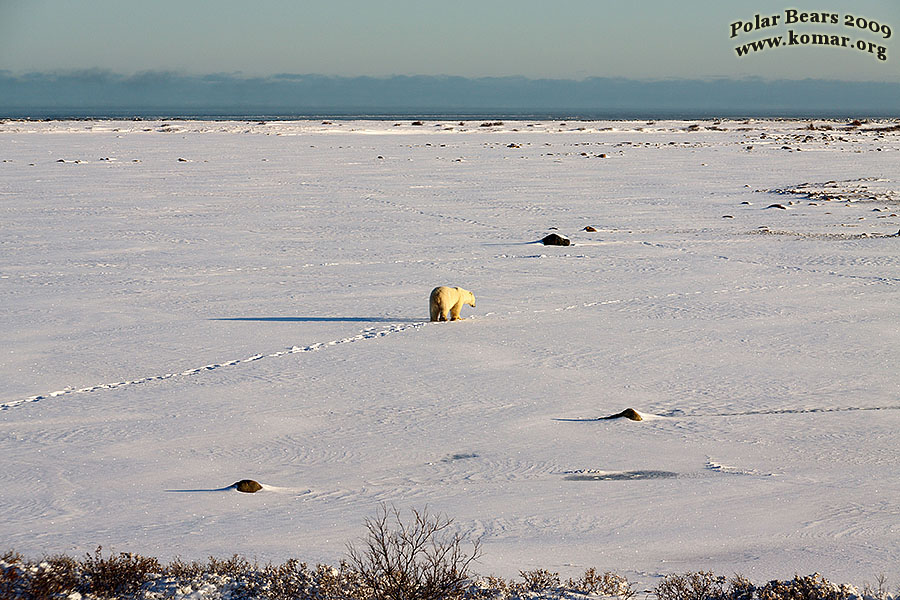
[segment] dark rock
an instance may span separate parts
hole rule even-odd
[[[643,420],[640,414],[635,410],[631,408],[628,408],[623,411],[619,413],[602,418],[605,419],[614,419],[623,418],[628,419],[634,421],[641,421]]]
[[[783,210],[786,210],[786,207],[781,204],[772,204],[766,207],[767,208],[775,208]]]
[[[583,230],[587,232],[597,232],[597,229],[591,226],[586,226]]]
[[[602,471],[590,471],[575,473],[566,476],[564,480],[573,481],[629,481],[647,479],[675,478],[679,475],[674,472],[655,470],[640,470],[638,471],[614,471],[610,472]]]
[[[245,493],[254,493],[262,489],[262,486],[257,482],[253,480],[245,479],[246,480],[241,480],[232,485],[237,491]]]
[[[554,233],[551,233],[542,239],[541,242],[545,245],[568,246],[572,243],[569,239]]]

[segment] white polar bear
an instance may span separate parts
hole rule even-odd
[[[447,315],[450,314],[450,321],[461,320],[460,313],[463,304],[468,304],[474,308],[476,306],[475,302],[475,298],[472,292],[458,287],[452,287],[440,286],[433,289],[430,295],[430,300],[429,304],[431,321],[448,321]]]

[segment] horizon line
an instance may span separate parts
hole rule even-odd
[[[73,76],[106,77],[124,80],[152,77],[163,77],[193,79],[228,79],[248,81],[259,80],[286,80],[307,78],[388,80],[395,79],[432,79],[451,80],[456,79],[472,81],[487,80],[518,80],[534,82],[588,82],[594,80],[623,81],[643,83],[692,82],[764,82],[769,83],[792,82],[819,82],[900,85],[900,78],[896,81],[871,79],[848,79],[813,77],[790,78],[782,77],[770,78],[758,75],[725,75],[683,76],[631,77],[619,75],[590,75],[578,78],[567,77],[531,76],[516,74],[492,75],[460,75],[456,74],[400,73],[380,75],[362,74],[351,75],[310,72],[300,73],[280,72],[268,74],[248,74],[241,71],[213,71],[201,73],[191,73],[177,70],[159,69],[150,69],[126,73],[100,67],[18,71],[0,68],[0,76],[19,79],[34,76],[49,76],[62,77]]]

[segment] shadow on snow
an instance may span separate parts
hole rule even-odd
[[[246,321],[269,322],[367,322],[390,323],[417,323],[428,319],[422,318],[417,319],[407,318],[373,317],[305,317],[301,316],[269,317],[261,316],[259,317],[237,317],[215,318],[209,320],[218,321]]]

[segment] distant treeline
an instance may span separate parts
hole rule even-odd
[[[636,80],[620,78],[590,78],[579,80],[502,77],[469,78],[450,76],[341,77],[285,74],[261,77],[222,74],[194,76],[165,72],[149,72],[126,76],[99,70],[17,74],[0,70],[0,117],[183,115],[281,116],[400,115],[491,115],[558,118],[742,117],[747,116],[796,117],[900,117],[900,83],[817,80],[710,79]]]

